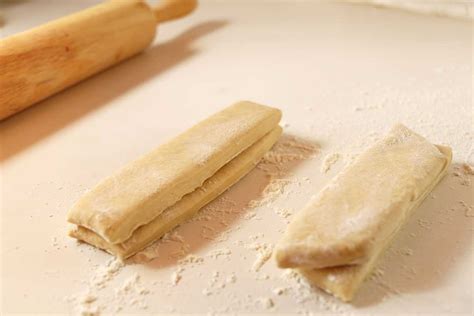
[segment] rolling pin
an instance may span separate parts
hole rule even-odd
[[[161,0],[157,7],[152,8],[140,0],[112,0],[104,3],[53,21],[27,31],[0,40],[0,121],[82,80],[137,54],[147,48],[154,39],[157,24],[183,16],[193,11],[197,4],[197,0]]]

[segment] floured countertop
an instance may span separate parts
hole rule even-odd
[[[155,45],[143,54],[70,89],[0,124],[2,176],[1,245],[2,314],[23,313],[99,314],[116,313],[277,313],[404,314],[411,313],[472,315],[473,289],[474,176],[473,125],[473,22],[356,5],[297,2],[204,1],[198,11],[190,17],[160,27]],[[254,171],[191,220],[123,264],[107,254],[67,237],[66,211],[84,192],[116,169],[225,106],[243,98],[283,109],[284,136]],[[278,270],[271,255],[273,247],[293,215],[345,165],[399,121],[435,143],[453,147],[454,161],[448,175],[415,213],[385,255],[372,277],[366,282],[352,304],[344,304],[309,285],[292,270]],[[99,1],[12,1],[3,4],[2,37],[99,2]]]

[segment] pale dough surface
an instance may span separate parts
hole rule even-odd
[[[364,280],[368,277],[377,263],[380,256],[388,246],[401,226],[405,223],[409,216],[423,201],[432,190],[445,175],[451,162],[452,156],[451,148],[442,146],[436,146],[446,159],[446,163],[442,170],[434,180],[416,200],[409,209],[405,212],[405,216],[401,217],[391,225],[396,229],[385,239],[376,244],[368,260],[362,264],[345,266],[322,268],[324,269],[299,269],[300,273],[304,275],[310,282],[344,301],[351,301]]]
[[[402,125],[398,124],[392,128],[389,134],[363,153],[351,164],[340,173],[298,213],[290,224],[276,248],[276,259],[280,267],[321,268],[351,264],[359,264],[368,261],[379,248],[381,243],[394,234],[413,208],[433,184],[439,182],[439,177],[448,167],[450,159],[437,148],[422,137]]]
[[[68,215],[68,221],[91,230],[110,243],[117,244],[127,240],[138,227],[151,221],[168,207],[174,204],[186,194],[191,192],[200,186],[219,169],[238,154],[262,137],[278,124],[282,114],[279,110],[250,102],[239,102],[213,115],[142,157],[128,164],[115,174],[99,183],[96,187],[86,194],[73,206]]]
[[[104,250],[122,259],[131,256],[162,236],[176,226],[190,218],[204,206],[230,187],[251,170],[278,139],[282,132],[281,127],[277,126],[271,131],[220,169],[211,177],[205,181],[203,185],[191,193],[186,195],[174,205],[168,208],[151,222],[140,227],[134,231],[131,237],[124,242],[119,244],[111,244],[92,231],[82,227],[76,227],[70,231],[70,236],[86,242]]]

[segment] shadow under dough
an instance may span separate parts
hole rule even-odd
[[[209,244],[214,242],[222,237],[226,231],[230,231],[246,215],[248,208],[248,203],[252,200],[258,197],[268,184],[268,179],[262,171],[254,169],[237,183],[202,209],[190,220],[175,228],[172,232],[177,232],[183,239],[182,243],[172,242],[164,242],[163,239],[158,240],[155,245],[158,256],[152,261],[145,263],[149,267],[157,269],[176,265],[180,259],[183,259],[186,255],[194,253]],[[136,260],[133,256],[129,262],[132,263],[140,263],[140,259]],[[186,251],[181,253],[179,248],[186,244]]]
[[[29,108],[16,114],[0,123],[0,161],[6,160],[29,146],[50,135],[90,112],[108,103],[141,83],[162,73],[196,54],[196,50],[192,49],[193,41],[226,25],[226,21],[210,21],[195,26],[170,41],[152,47],[140,54],[84,81]]]
[[[457,260],[467,255],[472,244],[472,222],[465,214],[459,201],[463,201],[470,205],[473,199],[472,187],[460,184],[459,178],[454,177],[451,169],[448,174],[415,212],[376,266],[384,271],[383,275],[366,281],[353,303],[357,307],[363,307],[377,304],[399,294],[418,292],[432,289],[441,286],[456,266]],[[453,164],[452,168],[458,164]]]
[[[230,233],[238,227],[238,223],[242,221],[251,209],[249,202],[253,200],[258,200],[262,198],[262,194],[270,183],[271,179],[268,173],[257,167],[252,170],[244,177],[225,192],[198,212],[191,220],[182,224],[174,229],[183,239],[183,243],[173,242],[163,242],[162,239],[155,242],[152,246],[158,254],[157,258],[145,264],[152,268],[164,268],[170,266],[176,265],[178,261],[188,254],[194,253],[200,249],[210,244],[226,238],[226,233]],[[305,159],[286,161],[278,165],[278,170],[288,174],[294,172]],[[273,147],[272,151],[278,146],[285,143],[289,139],[294,139],[309,144],[310,141],[301,139],[287,134],[283,134],[279,141]],[[140,254],[138,254],[138,258],[131,257],[127,263],[141,263]],[[186,244],[186,252],[180,253],[179,244]],[[313,146],[319,150],[319,145],[312,143]]]

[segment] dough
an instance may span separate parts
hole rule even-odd
[[[199,187],[220,168],[271,130],[276,127],[281,117],[280,110],[249,102],[239,102],[215,114],[144,156],[130,163],[113,175],[101,182],[91,191],[86,194],[73,206],[68,215],[69,222],[89,229],[111,244],[121,243],[128,239],[138,227],[150,222],[167,208],[174,204],[184,196]]]
[[[422,137],[402,125],[395,125],[387,136],[358,157],[356,161],[347,167],[339,174],[299,213],[289,225],[282,239],[277,245],[275,252],[279,267],[322,268],[346,265],[361,264],[371,260],[383,244],[393,236],[414,208],[439,180],[446,171],[451,159],[451,155],[441,151]]]
[[[136,230],[129,239],[122,243],[116,244],[109,243],[89,229],[82,227],[76,227],[70,231],[70,236],[84,241],[97,247],[105,250],[114,255],[123,259],[129,257],[161,237],[167,232],[191,217],[200,209],[205,205],[221,194],[251,170],[280,137],[282,129],[278,126],[269,133],[263,137],[220,169],[210,178],[205,181],[203,185],[191,193],[185,195],[182,199],[172,206],[168,208],[151,222],[140,227]]]
[[[416,201],[407,213],[407,216],[403,217],[397,224],[396,230],[373,249],[373,251],[368,260],[361,264],[356,265],[333,267],[318,269],[299,269],[300,273],[307,278],[310,282],[344,301],[351,301],[364,280],[369,276],[376,264],[378,259],[384,251],[389,245],[398,230],[406,220],[411,212],[417,208],[429,193],[447,172],[447,168],[451,160],[451,149],[447,147],[437,146],[439,150],[447,160],[445,168],[438,174],[436,178]]]

